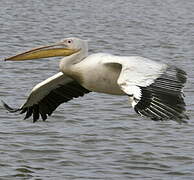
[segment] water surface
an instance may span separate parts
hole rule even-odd
[[[160,0],[140,1],[114,1],[109,0],[89,1],[78,1],[62,0],[56,1],[36,0],[32,1],[14,0],[1,0],[0,23],[0,59],[4,58],[36,46],[52,43],[66,37],[74,36],[89,40],[90,53],[99,52],[107,52],[120,55],[138,55],[159,61],[175,65],[184,69],[188,74],[188,82],[185,88],[186,101],[190,121],[188,125],[181,125],[171,121],[165,122],[153,122],[148,119],[139,117],[128,105],[126,97],[115,96],[93,93],[60,106],[46,122],[38,122],[33,124],[31,119],[24,121],[22,115],[10,114],[0,107],[0,179],[81,179],[85,180],[102,179],[114,180],[121,179],[194,179],[194,87],[193,81],[194,73],[193,69],[194,53],[194,1],[171,0],[167,1]],[[58,58],[47,60],[16,62],[0,62],[0,98],[16,107],[25,101],[32,87],[41,81],[58,72]]]

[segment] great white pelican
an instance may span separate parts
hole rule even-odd
[[[59,56],[63,56],[59,65],[60,72],[38,84],[33,88],[26,102],[19,109],[12,108],[3,102],[4,107],[10,112],[15,112],[26,113],[24,120],[33,115],[33,122],[35,122],[41,117],[44,122],[60,104],[81,96],[92,91],[101,93],[105,93],[115,95],[124,95],[128,97],[130,103],[136,112],[141,115],[152,119],[153,120],[166,120],[170,119],[179,122],[185,122],[188,117],[185,112],[185,106],[182,89],[186,81],[186,73],[177,67],[153,61],[144,57],[134,56],[119,56],[103,53],[99,53],[88,55],[88,45],[87,41],[77,38],[67,38],[54,44],[37,48],[31,50],[5,59],[7,61],[20,61]]]

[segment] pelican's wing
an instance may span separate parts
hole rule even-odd
[[[149,117],[154,120],[164,120],[171,119],[180,122],[186,122],[182,119],[188,119],[188,117],[185,113],[185,105],[183,97],[183,87],[186,81],[186,73],[182,70],[174,66],[170,66],[152,61],[146,58],[140,57],[126,57],[117,60],[115,56],[112,60],[110,58],[103,62],[106,64],[113,63],[119,63],[122,67],[120,75],[117,81],[120,87],[125,93],[129,95],[129,99],[133,107],[138,114]]]
[[[4,106],[8,111],[13,112],[20,111],[20,113],[26,113],[26,115],[24,119],[29,118],[32,114],[33,116],[33,122],[36,122],[39,118],[40,114],[44,122],[47,118],[47,115],[51,115],[54,110],[61,104],[70,100],[77,97],[82,96],[86,93],[87,93],[91,92],[80,85],[80,84],[71,78],[65,75],[61,72],[60,72],[55,75],[36,85],[32,90],[26,102],[18,109],[13,109],[3,102]]]

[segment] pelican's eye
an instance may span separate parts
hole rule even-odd
[[[71,40],[67,40],[67,43],[70,44],[74,41]]]

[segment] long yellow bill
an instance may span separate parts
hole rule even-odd
[[[25,52],[5,59],[5,61],[20,61],[36,59],[52,57],[61,56],[68,56],[73,54],[79,51],[79,49],[71,49],[64,47],[59,44],[53,44],[55,45],[44,46],[36,48],[33,49]]]

